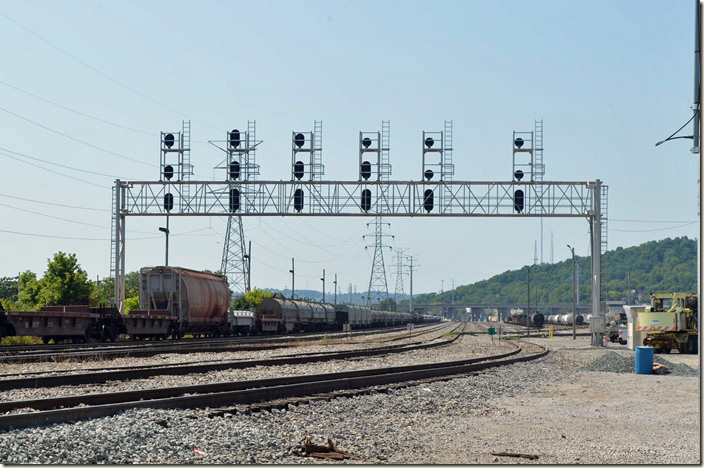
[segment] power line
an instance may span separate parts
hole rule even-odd
[[[0,194],[0,197],[4,197],[16,199],[46,205],[57,206],[61,207],[78,209],[94,211],[107,212],[111,212],[112,210],[97,208],[86,207],[80,206],[60,204],[43,201],[30,199],[2,194]]]
[[[59,108],[82,116],[102,123],[137,133],[154,137],[159,132],[151,132],[127,126],[91,115],[66,106],[52,101],[17,87],[1,80],[0,79],[0,84],[19,92],[39,100]]]
[[[682,223],[689,223],[698,222],[695,220],[686,220],[674,221],[652,220],[643,220],[623,219],[619,219],[609,218],[609,221],[627,222],[644,223],[663,223],[667,224]]]
[[[126,178],[94,171],[87,170],[49,161],[31,156],[11,150],[4,148],[0,147],[0,150],[11,153],[18,156],[30,159],[52,165],[68,169],[90,174],[95,175],[106,177],[113,179],[125,179],[129,180],[131,178]]]
[[[0,229],[0,232],[25,236],[29,236],[47,238],[51,238],[73,240],[102,241],[108,241],[111,239],[103,238],[88,238],[82,237],[60,236],[13,231]],[[173,234],[173,236],[194,237],[202,237],[200,236],[189,236],[188,234],[195,232],[201,231],[208,228],[202,228],[180,234]],[[164,237],[160,235],[155,236],[136,238],[130,240],[145,240],[160,239]]]
[[[698,223],[698,221],[692,221],[694,222],[690,222],[676,226],[669,227],[665,228],[656,229],[644,230],[624,230],[609,228],[610,231],[623,232],[651,232],[662,231],[680,228],[683,227]]]
[[[78,181],[98,187],[105,189],[109,188],[108,187],[83,179],[76,177],[43,167],[39,165],[23,160],[0,151],[0,155],[10,158],[17,161],[40,169],[51,173],[56,175],[60,175],[64,177]]]
[[[59,135],[92,148],[109,154],[147,166],[153,167],[153,165],[131,157],[101,147],[76,138],[62,132],[58,131],[15,113],[0,106],[0,110],[1,110],[20,119],[51,132]]]
[[[48,45],[55,49],[110,81],[127,90],[159,106],[182,116],[182,117],[189,118],[187,115],[156,100],[147,95],[140,92],[123,83],[84,61],[62,48],[41,36],[2,12],[0,12],[0,16],[2,16]],[[199,122],[213,128],[219,128],[203,122]]]

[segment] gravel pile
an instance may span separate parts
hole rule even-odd
[[[603,355],[585,366],[583,370],[601,372],[624,373],[634,373],[635,365],[635,357],[632,355],[625,356],[615,352],[607,352]],[[698,376],[698,371],[685,364],[677,364],[666,360],[659,356],[654,356],[654,362],[661,364],[667,367],[669,371],[668,375],[687,377],[694,377]]]

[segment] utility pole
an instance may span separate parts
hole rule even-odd
[[[441,294],[445,293],[444,292],[444,279],[441,279]]]
[[[244,255],[244,258],[246,258],[248,263],[247,270],[247,278],[246,289],[247,291],[251,290],[251,239],[248,243],[248,254]]]
[[[526,315],[527,335],[529,338],[530,334],[530,275],[531,265],[527,266],[527,292],[528,296],[527,307]]]
[[[417,269],[417,265],[414,269],[413,261],[415,256],[407,256],[407,260],[408,259],[410,263],[409,267],[410,279],[410,292],[409,309],[409,313],[413,314],[413,272]]]
[[[321,279],[323,285],[322,300],[323,304],[325,301],[325,269],[323,269],[323,275]]]
[[[573,332],[573,339],[576,340],[576,263],[574,251],[574,248],[569,245],[567,245],[570,250],[572,255],[573,277],[573,306],[572,310]]]
[[[631,301],[631,296],[630,277],[630,272],[627,272],[627,305],[630,305]]]
[[[334,304],[337,304],[337,274],[335,274],[334,285]]]
[[[292,275],[292,282],[291,295],[291,299],[295,299],[295,267],[294,258],[292,258],[292,268],[289,270]]]
[[[169,217],[167,214],[166,219],[166,227],[159,227],[159,231],[164,232],[166,241],[165,246],[165,266],[168,266],[168,262],[169,240]]]

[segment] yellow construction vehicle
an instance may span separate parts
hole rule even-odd
[[[651,294],[651,305],[646,307],[645,311],[638,314],[637,321],[638,330],[647,334],[642,343],[646,346],[652,346],[656,353],[663,352],[669,353],[672,349],[676,349],[681,353],[696,354],[698,350],[698,297],[696,293],[675,293],[670,292]]]

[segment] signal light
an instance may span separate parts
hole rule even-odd
[[[361,194],[361,205],[362,209],[364,212],[368,212],[370,210],[371,206],[371,190],[367,189],[364,189]]]
[[[434,144],[434,139],[430,137],[427,137],[425,140],[425,145],[429,148],[431,148]]]
[[[295,177],[300,180],[304,175],[304,163],[301,161],[297,161],[294,165],[294,177]]]
[[[372,142],[370,138],[369,137],[365,137],[362,141],[362,145],[366,148],[369,148]]]
[[[239,162],[235,161],[233,161],[229,166],[229,173],[230,179],[235,180],[239,178],[240,176],[240,166]]]
[[[294,138],[294,142],[297,147],[300,148],[304,145],[305,139],[304,135],[301,133],[297,133]]]
[[[516,138],[514,142],[515,146],[520,149],[524,144],[524,140],[523,139],[519,137],[520,138]]]
[[[173,134],[169,133],[164,138],[164,143],[167,148],[171,148],[174,144],[175,140],[175,138]]]
[[[170,165],[168,165],[164,167],[164,177],[168,180],[169,180],[173,177],[174,173],[173,167]]]
[[[174,203],[174,198],[172,194],[167,192],[164,196],[164,208],[166,211],[170,211],[173,209]]]
[[[294,208],[297,212],[301,212],[304,206],[304,194],[303,190],[299,188],[294,193]]]
[[[423,205],[424,209],[428,212],[432,211],[434,203],[434,194],[432,189],[426,189],[424,193],[424,200]]]
[[[524,208],[524,194],[523,190],[519,190],[521,189],[515,191],[514,196],[514,207],[516,212],[522,212]]]
[[[229,204],[230,212],[235,212],[239,210],[241,205],[240,204],[240,193],[238,189],[230,189],[229,194]]]
[[[524,174],[522,170],[517,170],[514,172],[514,176],[517,181],[519,181],[523,178]]]
[[[424,174],[427,180],[431,180],[433,178],[434,174],[435,173],[431,170],[429,169],[427,170],[426,170]]]
[[[241,141],[240,138],[240,134],[239,130],[235,129],[234,129],[230,132],[229,137],[230,141],[230,145],[234,148],[238,147]]]
[[[371,175],[371,163],[368,161],[363,161],[361,165],[361,175],[363,179],[368,180]]]

